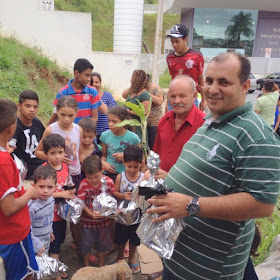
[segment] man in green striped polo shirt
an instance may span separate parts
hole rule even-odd
[[[278,195],[280,179],[280,141],[268,124],[257,116],[253,111],[250,103],[245,104],[246,93],[250,86],[250,61],[238,53],[227,53],[216,56],[209,64],[206,72],[204,94],[211,114],[206,117],[205,123],[184,146],[178,160],[168,173],[165,182],[175,192],[151,198],[148,202],[158,207],[147,212],[163,214],[153,222],[161,221],[172,217],[185,219],[186,226],[176,242],[176,246],[171,260],[164,260],[164,268],[163,279],[214,280],[218,279],[239,280],[243,279],[244,271],[247,263],[254,234],[254,218],[270,216],[273,212]]]

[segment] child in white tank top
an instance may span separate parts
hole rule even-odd
[[[135,145],[131,145],[126,147],[124,151],[124,162],[125,170],[116,177],[115,186],[115,191],[113,195],[119,200],[117,201],[126,200],[131,200],[131,194],[133,190],[139,183],[144,178],[144,174],[140,172],[140,168],[142,164],[143,156],[143,152],[141,147]],[[135,256],[136,249],[140,244],[140,240],[136,233],[136,230],[139,224],[128,226],[123,225],[119,223],[116,223],[115,236],[115,242],[118,246],[118,254],[117,261],[122,260],[124,255],[124,251],[127,241],[129,241],[129,265],[133,273],[138,273],[140,269],[139,263],[136,261]]]

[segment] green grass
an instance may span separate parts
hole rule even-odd
[[[256,265],[264,261],[269,255],[269,249],[276,235],[280,233],[280,202],[277,202],[274,212],[272,216],[268,218],[265,218],[257,219],[256,222],[261,233],[261,243],[257,251],[258,256],[257,256],[253,259],[254,265]]]
[[[35,48],[31,48],[20,43],[14,37],[5,38],[0,36],[0,98],[7,98],[11,99],[17,103],[20,92],[27,89],[33,90],[38,94],[40,101],[38,116],[43,122],[47,122],[52,112],[52,103],[59,89],[66,84],[71,75],[67,70],[59,68],[56,63],[45,56],[40,49]]]
[[[55,0],[55,9],[64,11],[87,12],[92,14],[92,49],[95,51],[102,51],[113,52],[113,38],[114,16],[114,0]],[[156,21],[156,14],[145,14],[144,16],[143,37],[149,48],[153,54],[154,48],[154,40]],[[165,14],[164,17],[163,30],[171,27],[176,23],[180,22],[180,15],[175,15]],[[154,0],[145,0],[145,3],[150,4],[157,4],[158,1]]]
[[[161,88],[168,88],[169,86],[170,81],[171,83],[171,77],[169,73],[169,71],[167,68],[164,73],[159,76],[159,84]]]

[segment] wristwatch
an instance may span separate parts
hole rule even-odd
[[[186,209],[188,213],[191,217],[196,217],[198,214],[200,210],[199,202],[198,199],[200,198],[196,197],[193,197],[189,204],[187,205]]]

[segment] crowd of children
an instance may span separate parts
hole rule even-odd
[[[31,279],[38,268],[34,255],[48,254],[53,258],[58,259],[66,234],[67,222],[58,215],[58,200],[63,199],[72,199],[76,196],[86,202],[80,221],[77,225],[70,224],[73,240],[71,244],[76,250],[75,257],[82,259],[84,266],[89,266],[92,257],[91,253],[92,247],[97,251],[97,266],[103,266],[105,254],[118,246],[118,256],[116,262],[124,258],[125,245],[129,242],[129,264],[133,273],[138,273],[141,269],[135,258],[136,247],[141,243],[136,233],[137,225],[125,226],[103,217],[91,207],[95,197],[101,193],[101,178],[105,179],[108,192],[119,201],[131,199],[131,193],[134,188],[143,178],[144,164],[143,153],[138,136],[124,126],[115,126],[130,117],[127,108],[116,105],[111,99],[110,103],[96,95],[93,106],[89,105],[91,116],[83,117],[81,102],[75,88],[78,84],[84,88],[79,93],[84,96],[97,92],[88,83],[88,68],[82,67],[82,70],[74,70],[74,80],[70,81],[69,85],[75,94],[59,94],[55,102],[55,117],[45,129],[40,120],[36,118],[39,104],[39,97],[34,91],[26,90],[20,93],[18,107],[14,102],[0,98],[0,255],[4,260],[7,280]],[[102,113],[107,112],[107,107],[106,102],[110,110],[106,115],[107,128],[97,135],[97,126],[93,112],[98,107],[103,106]],[[30,188],[24,189],[23,185],[23,179],[12,157],[14,152],[26,165],[28,170],[26,179],[32,180]],[[67,273],[62,273],[55,280],[64,279],[68,277]],[[101,83],[101,77],[95,73],[93,78]],[[98,135],[101,146],[95,141]],[[67,191],[63,186],[68,186]]]

